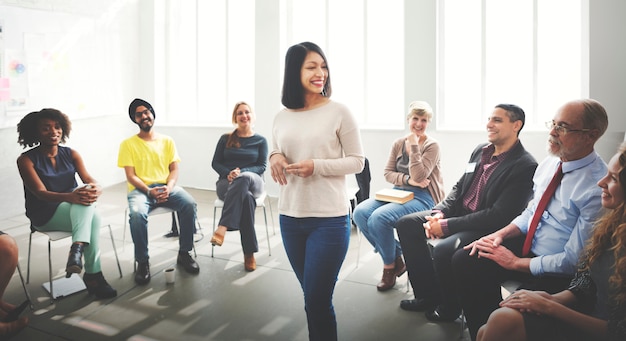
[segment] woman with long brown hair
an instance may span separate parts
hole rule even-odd
[[[222,245],[226,231],[231,230],[239,230],[241,235],[241,242],[244,255],[244,266],[246,271],[254,271],[256,267],[256,261],[254,255],[258,250],[258,244],[254,227],[255,219],[256,199],[263,193],[265,184],[262,177],[267,165],[268,145],[264,137],[254,132],[253,127],[255,118],[251,106],[245,102],[237,102],[232,113],[232,123],[237,127],[230,133],[222,135],[216,147],[212,162],[213,169],[220,175],[216,185],[217,197],[225,202],[218,227],[211,239],[212,244],[218,246]]]

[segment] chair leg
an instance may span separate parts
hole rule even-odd
[[[196,233],[197,235],[199,231],[200,236],[195,242],[197,243],[203,240],[204,236],[204,232],[202,227],[197,217],[196,218],[196,224],[197,226],[195,235]]]
[[[27,277],[26,281],[27,285],[29,283],[30,275],[30,264],[31,254],[32,238],[33,232],[31,232],[29,236],[29,245],[28,249],[27,266]]]
[[[177,221],[176,212],[172,212],[172,219],[171,232],[175,232],[178,233],[178,226]]]
[[[34,309],[33,302],[33,301],[29,292],[24,281],[24,278],[22,274],[21,269],[18,262],[17,266],[17,270],[21,281],[22,286],[28,301],[29,301],[29,306],[32,311]]]
[[[272,222],[273,235],[275,236],[276,235],[275,228],[275,224],[273,212],[271,200],[270,196],[268,195],[266,199],[268,203],[270,210],[270,214]]]
[[[50,290],[51,304],[54,302],[55,298],[53,292],[52,270],[51,259],[51,241],[52,240],[48,239],[48,250],[49,270],[49,278]]]
[[[266,237],[268,245],[268,253],[270,257],[271,255],[271,245],[269,235],[269,230],[267,220],[267,218],[266,209],[264,205],[263,209],[265,224],[266,233]]]
[[[460,318],[461,320],[460,333],[459,338],[462,339],[463,339],[464,333],[465,328],[466,330],[466,322],[464,314],[464,312],[462,309]]]
[[[109,223],[108,227],[112,244],[114,252],[116,259],[118,270],[121,278],[123,277],[121,268],[118,255],[116,248],[115,242],[113,237],[111,225]]]
[[[123,251],[125,250],[125,246],[126,230],[127,224],[129,224],[128,206],[125,210],[124,216],[123,231]]]
[[[215,232],[216,226],[216,213],[217,207],[214,207],[213,223],[212,234],[212,236]],[[211,248],[211,256],[213,259],[214,255],[214,247],[215,247],[212,243]]]
[[[360,255],[361,243],[362,235],[357,225],[356,229],[357,237],[357,255],[356,264],[355,268],[358,268],[359,263],[360,259]]]

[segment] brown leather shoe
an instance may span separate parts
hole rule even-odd
[[[381,280],[377,285],[377,290],[380,291],[386,291],[394,287],[396,282],[396,280],[395,269],[385,269],[384,268],[383,273]]]
[[[398,256],[395,261],[395,265],[394,269],[396,277],[400,277],[402,275],[406,272],[406,266],[403,260],[402,256]]]
[[[213,235],[210,241],[211,244],[215,246],[222,246],[224,239],[224,235],[218,234],[216,230]]]
[[[244,262],[245,270],[251,272],[255,270],[256,268],[256,261],[254,257],[254,256],[253,252],[252,254],[244,254]]]

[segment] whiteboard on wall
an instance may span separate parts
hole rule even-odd
[[[124,22],[115,16],[123,9],[120,1],[97,1],[89,3],[92,7],[79,9],[63,8],[45,8],[46,2],[40,2],[40,8],[29,8],[22,6],[0,6],[0,128],[15,125],[27,113],[45,108],[56,108],[67,114],[71,119],[92,117],[115,114],[116,103],[121,101],[122,70]]]

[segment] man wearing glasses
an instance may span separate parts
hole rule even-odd
[[[129,106],[129,116],[132,122],[138,125],[139,133],[123,141],[120,146],[118,157],[118,167],[124,168],[128,186],[129,220],[131,233],[135,249],[134,253],[137,266],[134,280],[139,285],[147,284],[151,278],[149,263],[147,225],[149,212],[160,206],[173,209],[178,212],[180,227],[179,249],[177,264],[183,267],[188,273],[195,274],[199,273],[199,266],[189,253],[193,247],[193,239],[196,223],[196,203],[192,196],[176,184],[178,176],[178,164],[180,160],[173,139],[168,136],[156,133],[153,128],[155,117],[154,109],[149,103],[141,99],[134,99]]]
[[[472,340],[476,339],[478,330],[487,320],[491,312],[497,309],[502,298],[500,284],[507,280],[521,281],[523,289],[539,290],[555,293],[566,289],[577,268],[579,257],[592,231],[593,226],[601,210],[601,188],[595,184],[607,173],[607,166],[594,149],[594,145],[607,129],[608,118],[605,110],[599,102],[589,99],[570,101],[562,106],[547,126],[550,130],[548,144],[549,156],[538,165],[534,177],[534,197],[525,210],[509,224],[497,231],[471,243],[455,253],[452,260],[458,296],[465,315]]]

